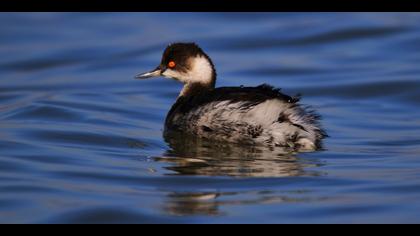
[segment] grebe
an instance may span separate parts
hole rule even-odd
[[[326,135],[320,125],[320,116],[310,109],[299,104],[299,97],[291,97],[282,93],[277,89],[265,84],[255,87],[225,87],[215,88],[216,76],[216,71],[213,63],[209,56],[195,43],[175,43],[170,45],[164,50],[160,65],[152,71],[137,75],[135,79],[142,79],[161,76],[174,79],[182,82],[184,86],[177,99],[167,115],[165,122],[164,134],[166,135],[172,132],[177,132],[217,141],[256,145],[263,145],[287,147],[299,151],[308,151],[315,150],[321,147],[321,141]]]

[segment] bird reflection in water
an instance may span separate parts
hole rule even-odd
[[[316,171],[307,171],[306,168],[316,167],[321,164],[316,160],[304,158],[297,158],[297,153],[289,149],[278,147],[252,146],[248,145],[242,146],[238,144],[217,142],[210,140],[201,139],[183,134],[173,134],[169,135],[165,135],[165,140],[170,147],[162,157],[156,157],[155,161],[171,163],[166,169],[171,170],[173,175],[193,175],[216,176],[253,177],[280,177],[310,175],[310,176],[319,175]]]
[[[168,163],[165,169],[172,171],[167,175],[189,175],[212,176],[251,177],[281,177],[304,176],[318,176],[323,174],[319,171],[314,171],[313,168],[321,165],[320,161],[312,159],[297,157],[295,152],[281,148],[273,148],[257,146],[242,146],[230,143],[219,143],[212,141],[200,139],[182,134],[171,134],[171,136],[165,135],[165,139],[170,147],[162,157],[154,157],[156,161]],[[311,201],[305,194],[305,190],[301,190],[295,193],[282,193],[266,191],[245,192],[225,191],[222,189],[216,189],[203,192],[199,190],[195,191],[172,191],[168,193],[162,210],[168,214],[173,215],[223,215],[222,206],[290,202],[306,202]],[[231,201],[229,196],[246,194],[248,197],[238,201]],[[312,170],[306,170],[310,167]]]
[[[203,193],[201,192],[175,192],[167,195],[167,202],[165,200],[164,211],[172,215],[210,215],[221,215],[219,208],[220,203],[216,200],[220,193],[216,192]]]
[[[234,206],[270,204],[293,203],[303,202],[303,203],[324,201],[328,199],[328,197],[311,197],[307,194],[311,191],[302,190],[283,192],[269,191],[261,191],[229,192],[213,191],[215,192],[174,192],[167,195],[167,198],[164,202],[163,211],[171,215],[183,216],[196,215],[202,215],[211,216],[224,215],[223,207]]]

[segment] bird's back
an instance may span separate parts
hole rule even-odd
[[[291,97],[268,85],[261,85],[256,87],[222,87],[185,97],[180,97],[168,113],[165,124],[165,135],[175,132],[185,132],[205,138],[221,141],[227,141],[246,144],[258,144],[284,146],[296,149],[313,150],[320,147],[321,140],[325,135],[319,124],[319,116],[307,107],[302,107],[299,103],[299,98]]]

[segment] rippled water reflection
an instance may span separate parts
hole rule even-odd
[[[177,135],[177,136],[164,139],[169,143],[169,147],[164,156],[155,158],[156,161],[171,163],[176,164],[164,168],[176,172],[169,175],[185,175],[231,176],[246,177],[284,177],[289,176],[316,175],[316,172],[306,172],[304,167],[312,167],[316,166],[317,161],[313,159],[298,158],[296,153],[281,147],[246,146],[221,142],[217,142],[197,139],[192,137]]]
[[[420,103],[420,55],[418,51],[420,43],[420,15],[415,13],[262,13],[0,13],[0,223],[73,223],[77,222],[152,223],[160,222],[183,223],[330,222],[396,222],[419,223],[420,219],[420,138],[420,121],[418,107]],[[158,63],[162,51],[166,44],[174,41],[197,41],[209,54],[215,63],[219,76],[217,86],[255,85],[269,83],[289,94],[303,93],[302,103],[313,106],[323,117],[323,125],[331,137],[325,140],[325,150],[312,153],[292,153],[286,150],[212,143],[183,136],[165,140],[162,136],[163,122],[182,85],[173,81],[161,79],[140,82],[132,79],[135,74],[149,69]],[[178,22],[176,28],[167,22]]]

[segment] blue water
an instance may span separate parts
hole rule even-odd
[[[420,223],[420,13],[275,13],[271,14],[179,13],[0,13],[0,223]],[[144,81],[133,80],[134,75],[154,68],[159,62],[162,51],[167,44],[176,41],[195,41],[213,58],[219,76],[217,86],[250,86],[268,83],[281,88],[288,94],[302,93],[302,103],[313,106],[323,118],[322,123],[330,137],[324,141],[324,150],[311,153],[280,154],[270,150],[228,145],[221,147],[179,139],[167,142],[162,137],[163,122],[182,85],[163,78]]]

